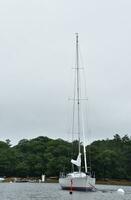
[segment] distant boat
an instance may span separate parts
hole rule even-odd
[[[74,171],[64,176],[64,173],[60,176],[59,181],[59,183],[62,189],[68,190],[87,191],[91,191],[95,190],[95,177],[94,177],[90,174],[92,173],[87,171],[86,151],[85,144],[85,140],[83,146],[84,164],[84,172],[82,172],[81,159],[82,152],[81,151],[81,135],[85,134],[83,133],[82,132],[83,128],[80,126],[82,125],[81,120],[82,120],[81,117],[80,96],[80,79],[79,68],[80,70],[79,63],[79,57],[78,38],[78,34],[76,34],[76,68],[75,66],[76,72],[76,81],[74,91],[75,89],[73,101],[76,106],[73,107],[77,109],[76,110],[75,113],[73,109],[73,111],[76,115],[76,119],[78,140],[78,155],[76,160],[72,159],[71,162],[73,166],[77,166],[78,171]]]
[[[5,179],[6,178],[0,177],[0,182],[3,182]]]

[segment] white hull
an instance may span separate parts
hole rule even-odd
[[[63,178],[63,177],[59,179],[59,183],[62,189],[69,190],[85,191],[94,191],[95,189],[95,178],[93,178],[90,176],[89,175],[81,176],[81,175],[80,173],[78,177],[78,173],[77,176],[74,176],[73,172],[71,175],[70,173],[68,177],[68,174],[67,177]]]

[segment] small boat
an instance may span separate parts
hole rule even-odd
[[[87,170],[87,166],[86,153],[85,141],[81,141],[81,135],[84,135],[83,131],[84,129],[80,126],[82,126],[81,111],[81,105],[80,86],[80,76],[79,69],[80,71],[79,62],[79,52],[78,33],[76,33],[76,67],[75,65],[76,75],[75,86],[74,91],[75,89],[73,100],[75,106],[76,103],[76,106],[73,107],[76,108],[76,112],[72,112],[76,114],[76,129],[78,130],[76,130],[78,137],[78,155],[76,160],[72,159],[71,161],[73,168],[72,166],[73,170],[76,166],[77,170],[78,171],[72,171],[72,172],[65,175],[62,172],[59,179],[59,183],[62,189],[66,190],[70,190],[70,191],[74,190],[79,191],[94,191],[95,189],[95,178],[90,171]],[[82,154],[81,147],[81,142],[83,142],[83,148],[84,166],[84,172],[82,172],[82,166],[81,158]],[[74,119],[74,115],[73,113],[73,117]]]
[[[4,182],[5,180],[5,178],[4,177],[0,177],[0,182]]]

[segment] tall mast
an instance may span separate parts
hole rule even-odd
[[[76,82],[77,96],[77,107],[78,111],[77,116],[77,120],[78,126],[77,124],[78,128],[78,140],[79,144],[78,148],[79,154],[81,152],[80,147],[80,85],[79,80],[80,82],[79,67],[79,55],[78,44],[79,46],[78,41],[78,33],[76,33],[76,71],[77,69],[76,77],[77,81]],[[81,170],[80,168],[79,171]]]

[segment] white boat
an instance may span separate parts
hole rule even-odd
[[[63,175],[63,172],[61,175],[59,179],[59,183],[62,189],[68,190],[73,191],[71,190],[84,191],[94,191],[95,189],[95,177],[92,176],[91,172],[88,172],[87,170],[86,151],[85,145],[85,141],[81,141],[81,134],[83,137],[84,133],[83,130],[85,129],[80,126],[82,126],[81,105],[80,86],[80,79],[79,68],[80,70],[79,63],[79,50],[78,35],[76,32],[76,68],[75,66],[76,72],[76,81],[74,90],[77,92],[74,92],[74,99],[73,97],[74,104],[76,104],[77,105],[73,107],[77,107],[76,112],[72,111],[77,115],[76,118],[77,129],[78,141],[78,156],[76,160],[72,159],[71,162],[73,166],[73,168],[76,167],[78,171],[71,171],[73,172],[66,174],[68,175]],[[81,142],[83,142],[83,147],[84,165],[84,172],[82,172],[82,168],[81,157],[82,154],[81,149]],[[73,124],[74,123],[74,120],[75,119],[73,119]],[[74,113],[73,116],[73,118],[75,118],[74,117]]]
[[[6,181],[5,180],[5,178],[1,177],[0,178],[0,182]]]

